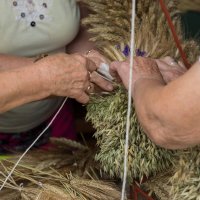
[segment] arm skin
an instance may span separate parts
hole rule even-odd
[[[46,57],[42,59],[35,63],[29,65],[25,67],[16,67],[8,70],[4,70],[0,71],[0,113],[6,112],[11,109],[24,104],[30,102],[46,98],[50,96],[60,96],[73,98],[82,103],[86,103],[89,101],[89,97],[87,91],[89,84],[89,78],[88,71],[92,72],[98,68],[93,61],[83,56],[75,54],[69,55],[62,53]]]
[[[44,86],[43,80],[40,76],[41,73],[39,73],[40,69],[36,70],[36,65],[28,65],[28,67],[15,67],[19,65],[17,63],[16,66],[13,63],[13,69],[5,70],[1,70],[0,73],[0,113],[6,112],[7,111],[22,104],[37,100],[42,99],[50,95],[49,90],[47,90]],[[13,62],[16,63],[18,62]],[[9,67],[11,66],[10,64]]]
[[[159,146],[169,149],[182,149],[194,146],[200,144],[200,61],[195,63],[190,70],[185,73],[177,78],[178,72],[180,72],[179,66],[170,65],[165,62],[164,64],[149,58],[135,57],[134,60],[133,71],[132,94],[138,118],[145,132],[150,139]],[[113,76],[120,78],[126,88],[128,87],[130,63],[128,60],[124,62],[113,62],[110,66],[110,71]],[[167,84],[164,80],[168,80]],[[168,57],[166,61],[169,61]]]
[[[95,45],[94,43],[89,41],[89,40],[91,36],[87,31],[86,27],[83,26],[80,21],[80,28],[79,32],[77,36],[70,44],[66,46],[66,49],[67,53],[71,54],[72,53],[81,53],[85,54],[88,51],[92,49],[95,49]],[[82,2],[78,2],[80,10],[81,18],[82,19],[86,17],[87,17],[90,12]]]
[[[0,109],[0,113],[3,113],[9,110],[22,104],[41,99],[42,99],[50,95],[46,91],[47,88],[43,89],[42,85],[43,85],[42,81],[40,78],[38,71],[33,64],[34,58],[28,58],[16,56],[0,54]]]
[[[28,58],[24,57],[16,56],[1,54],[0,55],[0,72],[5,71],[12,69],[23,67],[27,66],[33,63],[34,59],[35,58]]]
[[[173,81],[166,85],[163,84],[163,80],[160,81],[151,79],[140,79],[135,83],[133,96],[137,114],[140,122],[149,138],[158,145],[165,148],[172,149],[181,149],[193,146],[200,144],[200,62],[196,62],[189,71],[177,79]]]

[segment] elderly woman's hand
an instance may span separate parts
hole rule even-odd
[[[135,57],[134,60],[133,71],[132,88],[134,92],[134,87],[137,81],[141,80],[142,79],[155,79],[159,81],[164,82],[157,65],[154,59],[139,57]],[[129,78],[130,66],[130,62],[128,59],[127,61],[121,62],[115,62],[111,63],[110,68],[110,72],[112,76],[117,77],[117,79],[121,79],[127,90],[128,88]]]
[[[174,80],[185,73],[187,70],[185,66],[180,62],[176,62],[173,58],[169,57],[166,57],[162,59],[157,59],[156,61],[159,69],[162,75],[165,82],[168,83]]]
[[[89,95],[91,88],[90,72],[91,73],[96,70],[98,66],[90,59],[78,54],[66,55],[68,54],[59,54],[50,56],[36,62],[36,64],[40,70],[40,75],[43,80],[43,84],[45,88],[49,91],[50,95],[62,96],[66,96],[72,98],[73,98],[82,103],[87,103],[89,100]],[[98,83],[101,87],[104,83],[104,80],[98,80]]]
[[[96,87],[93,89],[96,91],[100,90],[99,89],[100,86],[101,90],[112,91],[113,89],[113,85],[108,81],[102,78],[103,77],[96,72],[98,71],[93,71],[91,74],[91,82],[95,84],[94,86],[98,86],[98,88]],[[86,52],[86,57],[93,61],[96,65],[97,67],[98,65],[98,68],[104,63],[109,65],[110,63],[110,61],[97,51],[95,50],[90,50],[87,54]]]

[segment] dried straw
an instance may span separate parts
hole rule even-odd
[[[149,193],[149,194],[154,195],[156,195],[157,199],[162,200],[167,200],[171,199],[170,190],[171,190],[171,186],[170,179],[174,173],[174,169],[170,169],[169,171],[163,172],[152,178],[151,178],[144,183],[143,183],[141,187],[145,190],[150,192]]]
[[[54,145],[56,142],[56,148],[61,148],[57,152],[57,156],[58,160],[55,160],[56,157],[55,150],[51,152],[51,150],[47,152],[43,151],[40,151],[42,157],[37,156],[39,151],[35,151],[29,153],[29,157],[20,164],[14,172],[12,177],[10,177],[4,189],[1,194],[1,199],[5,199],[9,192],[10,194],[9,200],[14,200],[17,196],[19,200],[62,200],[66,199],[71,200],[115,200],[120,198],[120,193],[118,189],[114,183],[106,181],[100,181],[97,174],[93,178],[89,171],[87,171],[87,178],[84,178],[87,169],[86,165],[90,165],[84,161],[84,168],[82,168],[82,176],[73,175],[69,170],[68,166],[66,166],[66,161],[63,168],[56,169],[52,167],[56,164],[57,168],[57,161],[59,164],[61,158],[65,160],[69,161],[68,156],[73,157],[78,160],[76,166],[77,170],[82,167],[78,165],[82,162],[80,157],[77,159],[76,153],[70,156],[69,152],[66,151],[70,146],[73,150],[70,152],[76,152],[78,149],[82,151],[88,150],[88,148],[80,144],[62,139],[65,141],[59,140],[54,140]],[[0,182],[1,184],[8,173],[11,169],[17,158],[13,157],[12,159],[6,160],[1,161],[0,166]],[[62,152],[62,158],[60,152],[61,149],[65,149],[65,155],[63,150]],[[91,170],[93,167],[93,172],[95,171],[95,167],[91,166],[90,167]],[[82,160],[85,160],[85,154],[83,154]]]
[[[179,164],[176,170],[176,172],[170,180],[172,185],[171,194],[172,200],[200,200],[200,146],[196,147],[196,148],[185,151],[182,155],[179,161]]]
[[[121,86],[114,92],[107,96],[101,97],[95,94],[87,108],[87,120],[91,121],[96,129],[95,137],[97,138],[97,143],[100,149],[95,159],[101,162],[103,170],[113,176],[122,177],[123,167],[124,143],[127,103],[127,95],[125,90]],[[83,24],[89,28],[89,31],[92,35],[91,40],[95,42],[100,51],[111,60],[123,60],[126,58],[123,53],[125,47],[130,46],[130,18],[131,0],[83,0],[93,13],[83,20]],[[170,56],[177,59],[181,59],[172,36],[171,32],[157,1],[153,0],[139,0],[137,3],[136,27],[135,32],[136,37],[135,49],[146,53],[145,56],[150,56],[154,58],[158,58],[166,56]],[[128,174],[130,182],[134,178],[141,180],[144,176],[151,177],[169,169],[173,169],[179,159],[179,157],[183,152],[168,151],[158,147],[151,142],[146,136],[139,124],[134,110],[131,117],[132,125],[130,135],[129,162],[129,172]],[[166,0],[165,1],[180,39],[188,60],[191,64],[195,62],[200,52],[199,47],[195,41],[191,40],[185,40],[181,29],[181,25],[179,17],[179,12],[176,1]],[[177,196],[175,191],[172,196]],[[190,162],[186,164],[190,167]]]

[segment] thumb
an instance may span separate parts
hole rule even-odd
[[[117,74],[118,70],[119,66],[120,68],[120,62],[116,61],[115,61],[111,63],[109,68],[110,74],[114,77],[116,77],[118,73]]]
[[[121,66],[122,62],[116,61],[115,61],[111,63],[110,66],[109,70],[111,75],[111,76],[115,77],[115,78],[117,82],[121,82],[121,79],[119,75],[119,70]]]

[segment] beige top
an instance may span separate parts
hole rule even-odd
[[[0,10],[4,12],[0,12],[0,36],[1,40],[0,47],[0,53],[32,57],[44,53],[52,53],[64,51],[65,45],[71,42],[77,34],[79,28],[80,14],[75,0],[4,0],[0,0]],[[35,127],[51,116],[61,104],[62,98],[53,97],[48,99],[30,103],[19,107],[0,115],[0,132],[14,133],[26,131]]]

